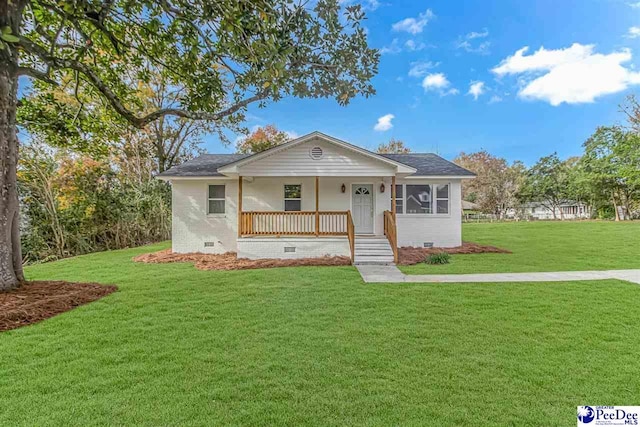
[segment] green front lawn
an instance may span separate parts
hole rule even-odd
[[[463,225],[463,240],[478,243],[496,246],[510,250],[513,254],[487,254],[453,255],[449,265],[433,265],[421,264],[399,267],[406,274],[473,273],[598,270],[640,268],[640,221],[630,222],[562,222],[540,221],[534,222],[471,223]]]
[[[117,284],[121,290],[103,299],[35,325],[0,334],[0,425],[328,425],[574,425],[577,404],[631,404],[640,396],[640,309],[640,286],[618,281],[523,284],[364,284],[353,267],[309,267],[229,272],[199,271],[187,264],[132,264],[131,256],[165,247],[165,245],[96,254],[27,268],[28,279],[63,279]]]

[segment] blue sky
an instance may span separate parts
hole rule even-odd
[[[460,152],[484,149],[510,160],[521,160],[530,165],[541,156],[557,151],[561,157],[581,154],[581,145],[598,125],[621,123],[624,119],[618,108],[628,93],[640,92],[640,75],[635,66],[640,54],[640,3],[635,0],[496,0],[434,1],[363,0],[367,13],[366,25],[371,45],[382,50],[379,73],[373,82],[378,94],[367,99],[357,98],[348,107],[340,107],[333,100],[301,99],[289,98],[261,109],[253,107],[249,110],[247,127],[270,124],[299,135],[318,130],[370,149],[394,137],[402,140],[415,151],[433,151],[451,159]],[[230,152],[234,147],[223,147],[215,137],[206,138],[205,149],[210,152]]]

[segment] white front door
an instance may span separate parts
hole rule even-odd
[[[356,233],[369,234],[373,234],[373,184],[352,184],[353,212],[353,219]]]

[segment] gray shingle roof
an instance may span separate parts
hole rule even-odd
[[[418,170],[414,175],[419,176],[475,176],[474,173],[451,162],[433,153],[410,153],[406,154],[380,154],[383,156],[390,159],[408,165]]]
[[[475,176],[475,174],[433,153],[411,153],[407,154],[380,154],[384,157],[417,169],[417,172],[413,175],[422,176]],[[158,175],[161,177],[174,177],[223,176],[216,170],[225,165],[235,162],[251,155],[252,154],[205,154],[177,166],[176,166]]]
[[[217,172],[217,169],[225,165],[239,160],[246,157],[250,156],[250,154],[205,154],[175,167],[173,167],[157,176],[163,177],[187,177],[210,176],[223,176]]]

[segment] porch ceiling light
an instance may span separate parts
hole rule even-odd
[[[385,184],[383,183],[381,183],[380,188],[380,192],[383,193],[385,192]]]

